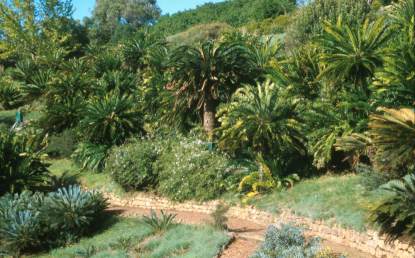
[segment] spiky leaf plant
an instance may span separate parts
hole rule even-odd
[[[234,151],[244,148],[251,148],[256,152],[266,154],[274,154],[274,156],[280,154],[286,150],[294,150],[300,153],[304,153],[304,138],[300,131],[300,123],[295,108],[295,103],[285,96],[283,90],[273,83],[268,81],[256,86],[246,86],[238,90],[233,96],[231,102],[221,107],[218,113],[219,120],[221,124],[217,131],[219,137],[219,146],[224,149]]]
[[[143,216],[143,220],[145,224],[146,224],[156,233],[160,233],[167,230],[173,226],[175,225],[174,221],[177,215],[175,214],[169,214],[161,210],[160,215],[159,217],[156,212],[153,210],[151,210],[150,216]]]
[[[325,77],[329,77],[335,80],[345,80],[351,83],[356,88],[360,90],[367,91],[367,79],[371,77],[374,73],[376,68],[382,64],[382,58],[385,50],[385,46],[390,38],[391,34],[384,19],[379,19],[374,22],[367,20],[361,25],[354,27],[344,24],[340,17],[336,25],[326,21],[324,29],[325,32],[321,39],[321,45],[323,49],[323,53],[321,56],[321,61],[325,66],[319,78]]]
[[[74,236],[78,236],[82,235],[88,231],[89,227],[95,219],[101,215],[107,206],[107,202],[102,196],[102,195],[96,192],[86,192],[82,190],[80,186],[73,185],[66,188],[59,189],[55,192],[49,194],[46,199],[44,208],[46,209],[45,213],[50,221],[50,226],[52,230],[56,230],[56,233],[73,234]]]
[[[405,108],[399,109],[394,109],[380,108],[381,114],[372,114],[369,126],[373,144],[376,149],[375,164],[380,170],[388,172],[396,172],[400,170],[404,171],[408,168],[415,165],[415,113],[414,109]]]
[[[84,118],[81,122],[81,127],[87,140],[96,144],[117,145],[123,143],[128,138],[143,131],[142,126],[142,119],[141,115],[134,106],[134,101],[129,97],[123,96],[113,93],[102,98],[94,99],[87,105]]]
[[[19,85],[15,82],[13,81],[9,81],[5,79],[0,77],[0,105],[3,109],[7,110],[15,108],[22,104],[22,93],[21,93]]]
[[[101,171],[105,166],[107,157],[109,152],[110,146],[106,145],[93,144],[89,143],[81,143],[74,152],[71,156],[78,165],[83,169],[89,169],[95,171]]]
[[[172,72],[172,77],[167,89],[174,90],[178,106],[184,106],[180,103],[186,103],[189,108],[195,107],[203,112],[203,125],[206,132],[210,135],[215,127],[216,119],[216,109],[220,102],[228,99],[238,86],[242,82],[246,81],[249,77],[256,65],[251,51],[243,44],[239,42],[220,42],[206,41],[198,47],[188,46],[183,46],[178,48],[172,53],[170,65]]]
[[[386,241],[391,242],[402,236],[406,236],[415,239],[415,174],[405,176],[402,180],[395,180],[390,182],[382,187],[385,190],[391,193],[392,195],[384,200],[383,202],[372,211],[371,217],[372,221],[380,227],[380,233],[387,236]]]
[[[16,135],[13,133],[0,131],[0,196],[8,192],[13,193],[17,193],[26,189],[31,190],[37,190],[42,188],[47,178],[48,174],[47,166],[43,161],[41,152],[36,147],[33,137],[21,135]]]
[[[280,229],[274,226],[270,226],[267,230],[264,243],[260,247],[251,258],[261,258],[270,257],[287,258],[296,257],[311,258],[318,257],[321,248],[320,245],[320,238],[311,238],[310,240],[306,240],[306,238],[302,229],[289,225],[282,225]]]

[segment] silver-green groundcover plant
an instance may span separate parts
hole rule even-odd
[[[315,237],[310,239],[305,238],[303,230],[300,228],[289,225],[283,225],[279,228],[272,225],[267,229],[264,242],[262,245],[251,258],[316,258],[322,251],[320,243],[320,238]]]

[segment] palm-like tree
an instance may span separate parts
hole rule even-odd
[[[409,166],[415,165],[415,113],[414,109],[405,108],[401,109],[391,109],[384,108],[380,109],[384,114],[373,114],[369,125],[371,138],[376,150],[375,163],[382,171],[395,172],[398,170],[404,170]]]
[[[387,198],[378,206],[372,211],[371,218],[373,222],[380,226],[380,231],[381,235],[386,235],[386,239],[388,242],[392,242],[400,237],[405,236],[411,238],[415,237],[415,219],[414,215],[415,203],[415,175],[411,174],[406,176],[401,180],[390,181],[388,184],[382,187],[385,190],[393,194]]]
[[[326,22],[323,35],[321,41],[323,52],[321,56],[321,61],[325,67],[320,75],[320,78],[326,76],[335,80],[343,80],[352,83],[354,87],[367,91],[367,79],[373,76],[376,68],[382,64],[382,57],[385,49],[384,47],[391,35],[389,30],[383,19],[379,19],[372,23],[367,20],[356,28],[351,28],[350,26],[343,24],[342,20],[340,17],[336,24]]]
[[[295,104],[283,95],[282,90],[268,80],[264,84],[259,84],[255,87],[250,86],[246,86],[236,91],[231,102],[223,106],[219,111],[218,115],[221,126],[218,131],[220,137],[219,144],[224,149],[236,150],[242,147],[251,147],[256,153],[271,154],[279,154],[288,149],[304,153],[304,138],[300,131],[300,126],[295,109]]]
[[[138,133],[142,131],[142,126],[141,115],[134,109],[133,100],[125,96],[120,96],[117,94],[112,94],[99,99],[94,99],[86,106],[85,117],[81,122],[81,126],[88,141],[97,144],[103,144],[110,145],[123,143],[127,138],[132,136],[134,133]]]
[[[215,122],[216,108],[221,101],[228,99],[240,84],[241,82],[246,81],[255,65],[255,61],[247,47],[240,43],[216,43],[212,41],[207,41],[199,47],[187,46],[180,47],[173,52],[170,65],[172,72],[172,77],[167,88],[175,91],[176,99],[176,104],[179,102],[186,102],[189,107],[195,106],[199,109],[203,109],[203,125],[206,132],[210,135],[215,127]]]

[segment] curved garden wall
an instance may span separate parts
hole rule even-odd
[[[362,233],[352,230],[342,228],[338,226],[329,226],[321,221],[315,221],[311,219],[297,216],[287,211],[277,214],[261,211],[253,207],[232,206],[228,212],[228,216],[246,220],[265,225],[270,224],[290,223],[295,225],[302,226],[307,229],[307,234],[320,237],[342,245],[348,246],[373,255],[377,257],[388,258],[415,258],[415,248],[409,244],[397,241],[391,244],[386,244],[383,238],[378,236],[378,232],[370,231]],[[190,212],[196,212],[209,214],[215,210],[218,201],[214,201],[201,203],[193,202],[177,203],[164,198],[142,193],[137,193],[130,196],[118,197],[111,193],[104,193],[104,195],[109,201],[111,206],[116,206],[135,207],[158,210],[172,210]]]

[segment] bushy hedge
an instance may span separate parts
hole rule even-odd
[[[154,163],[158,157],[155,145],[152,141],[146,140],[141,141],[136,141],[117,147],[112,150],[106,163],[106,171],[112,175],[113,179],[125,189],[128,190],[140,190],[152,188],[157,184],[157,173],[154,167]]]
[[[82,191],[80,187],[74,185],[66,188],[62,188],[55,192],[50,193],[46,195],[39,193],[24,192],[20,194],[8,194],[0,198],[0,245],[3,250],[0,251],[10,255],[18,256],[23,252],[31,252],[74,242],[87,233],[91,231],[92,226],[102,214],[107,205],[106,201],[99,193]]]

